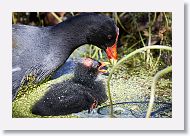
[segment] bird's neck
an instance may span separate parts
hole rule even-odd
[[[91,88],[94,84],[94,81],[96,80],[87,78],[81,77],[83,78],[79,77],[74,77],[73,80],[75,83],[78,83]]]
[[[88,28],[85,23],[86,22],[80,23],[79,21],[75,20],[71,21],[66,21],[59,24],[51,28],[54,30],[52,32],[56,39],[60,38],[59,40],[60,44],[58,45],[62,46],[62,45],[67,47],[68,50],[73,51],[77,48],[83,45],[88,43],[87,40],[87,36],[89,32]]]
[[[93,71],[92,73],[92,69],[87,68],[81,64],[78,64],[75,68],[74,74],[74,78],[73,79],[75,82],[83,84],[89,86],[87,85],[91,85],[95,83],[94,82],[97,77],[97,76]]]

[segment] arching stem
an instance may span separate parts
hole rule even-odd
[[[156,84],[159,78],[163,75],[168,73],[172,71],[172,66],[170,66],[166,68],[156,73],[156,74],[153,79],[153,81],[151,87],[150,99],[147,112],[146,117],[146,118],[150,118],[151,112],[153,107],[155,96]]]

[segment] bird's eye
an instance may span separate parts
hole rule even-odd
[[[112,35],[108,35],[107,37],[110,41],[112,39]]]

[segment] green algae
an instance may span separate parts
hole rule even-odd
[[[66,80],[72,77],[72,75],[68,75],[70,74],[66,75],[65,75],[55,80],[50,81],[41,85],[37,87],[32,89],[32,91],[30,87],[27,91],[25,89],[24,91],[25,93],[20,97],[13,101],[12,106],[12,117],[15,118],[39,118],[42,116],[35,115],[31,113],[31,109],[34,104],[47,92],[49,87],[53,84],[58,83],[64,80]],[[66,116],[45,116],[42,118],[58,118],[56,117],[63,118],[69,118],[76,117],[78,116],[68,115]],[[22,91],[21,89],[20,91]]]

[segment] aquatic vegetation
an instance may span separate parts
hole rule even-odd
[[[133,117],[144,118],[146,115],[146,111],[148,106],[148,102],[150,98],[150,94],[152,81],[152,78],[155,72],[146,69],[146,65],[142,63],[142,67],[127,67],[125,63],[122,63],[115,71],[112,75],[112,79],[110,81],[110,85],[113,103],[118,105],[113,106],[114,111],[115,115],[117,112],[117,117],[122,118],[128,118]],[[72,78],[73,74],[66,74],[58,78],[50,81],[39,86],[38,87],[27,91],[30,93],[27,93],[13,102],[13,118],[40,118],[42,117],[37,115],[31,114],[31,108],[36,101],[40,99],[52,84],[56,84],[64,80]],[[160,115],[162,113],[156,113],[156,117],[154,112],[159,109],[168,105],[167,103],[171,103],[171,96],[170,98],[172,92],[171,87],[171,81],[162,77],[158,82],[154,105],[153,109],[154,117],[166,118],[170,118],[171,111],[164,114]],[[88,111],[80,112],[76,114],[71,114],[67,116],[46,116],[43,118],[100,118],[104,117],[108,118],[110,113],[109,100],[96,109],[92,114],[88,114]],[[130,110],[136,116],[132,116],[127,112],[119,114],[121,110],[116,107],[120,107],[128,111]],[[100,76],[99,79],[103,80],[107,91],[107,76]],[[139,103],[133,103],[137,101]],[[122,104],[117,104],[118,103],[124,103]]]
[[[111,117],[114,117],[113,112],[113,104],[111,95],[110,86],[110,81],[113,73],[118,66],[125,61],[130,58],[134,56],[135,54],[140,53],[147,50],[154,49],[161,49],[168,50],[172,51],[172,48],[167,46],[154,45],[152,46],[148,46],[138,49],[135,51],[131,53],[124,57],[115,64],[112,68],[107,81],[108,93],[109,98],[110,102],[110,113]],[[148,106],[150,107],[149,110],[150,111],[151,111],[151,107],[153,106]],[[153,88],[155,85],[154,83]],[[154,91],[154,89],[151,90]],[[154,94],[153,92],[152,94]]]

